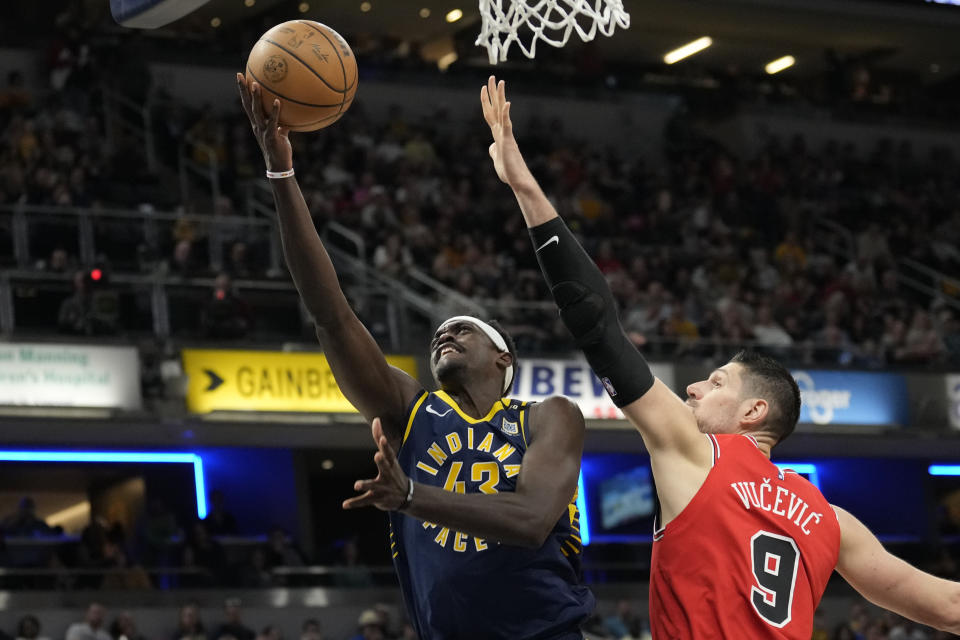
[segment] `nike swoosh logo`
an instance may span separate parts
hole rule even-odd
[[[454,409],[449,409],[445,412],[441,414],[432,407],[432,405],[427,405],[426,410],[429,413],[431,413],[440,417],[444,417]]]
[[[559,244],[559,239],[557,235],[553,235],[545,242],[541,246],[536,249],[536,252],[539,252],[552,243],[556,243]]]

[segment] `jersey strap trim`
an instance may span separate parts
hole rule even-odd
[[[492,419],[497,412],[504,408],[502,400],[496,401],[487,414],[482,418],[473,418],[465,413],[451,396],[442,390],[437,390],[434,395],[451,407],[462,419],[471,424],[476,424],[486,422]]]
[[[521,402],[519,414],[519,420],[522,439],[525,447],[528,447],[528,442],[525,431],[525,418],[528,410],[531,404],[525,401]]]
[[[654,542],[658,541],[663,538],[665,531],[666,527],[660,525],[660,508],[658,503],[654,516],[653,527],[653,540]]]
[[[406,427],[401,444],[401,448],[407,440],[412,428],[413,423],[419,409],[429,394],[428,392],[424,391],[417,401],[416,401],[411,410],[408,419]]]
[[[750,440],[758,449],[760,448],[759,443],[755,437],[751,435],[747,434],[740,434],[742,435],[746,438]]]
[[[719,444],[715,436],[711,434],[706,434],[710,440],[712,445],[713,453],[713,461],[711,466],[715,466],[720,457],[720,449]]]

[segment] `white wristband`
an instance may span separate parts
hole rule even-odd
[[[395,510],[402,511],[410,506],[414,493],[414,482],[412,478],[408,477],[408,492],[403,503]]]
[[[294,169],[292,168],[285,171],[275,172],[267,170],[266,173],[266,177],[270,179],[278,179],[290,177],[294,176]]]

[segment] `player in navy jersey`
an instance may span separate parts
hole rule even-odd
[[[580,639],[579,625],[593,612],[594,597],[579,579],[579,518],[574,504],[584,437],[584,419],[576,405],[558,396],[532,405],[505,398],[517,360],[510,337],[492,324],[472,317],[455,317],[441,324],[430,346],[430,367],[441,390],[430,393],[416,380],[391,365],[347,302],[293,174],[292,150],[285,130],[278,127],[280,104],[276,102],[270,114],[264,114],[257,84],[248,85],[238,73],[238,89],[269,171],[284,177],[271,178],[286,262],[303,302],[315,321],[317,335],[341,391],[373,426],[379,477],[356,483],[361,495],[345,502],[347,508],[372,505],[389,512],[391,545],[407,608],[421,640]]]

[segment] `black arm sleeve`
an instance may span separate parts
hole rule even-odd
[[[544,277],[554,297],[561,318],[616,405],[623,407],[644,395],[653,385],[654,377],[644,358],[626,336],[618,319],[615,301],[606,279],[564,223],[562,219],[558,217],[529,230]]]

